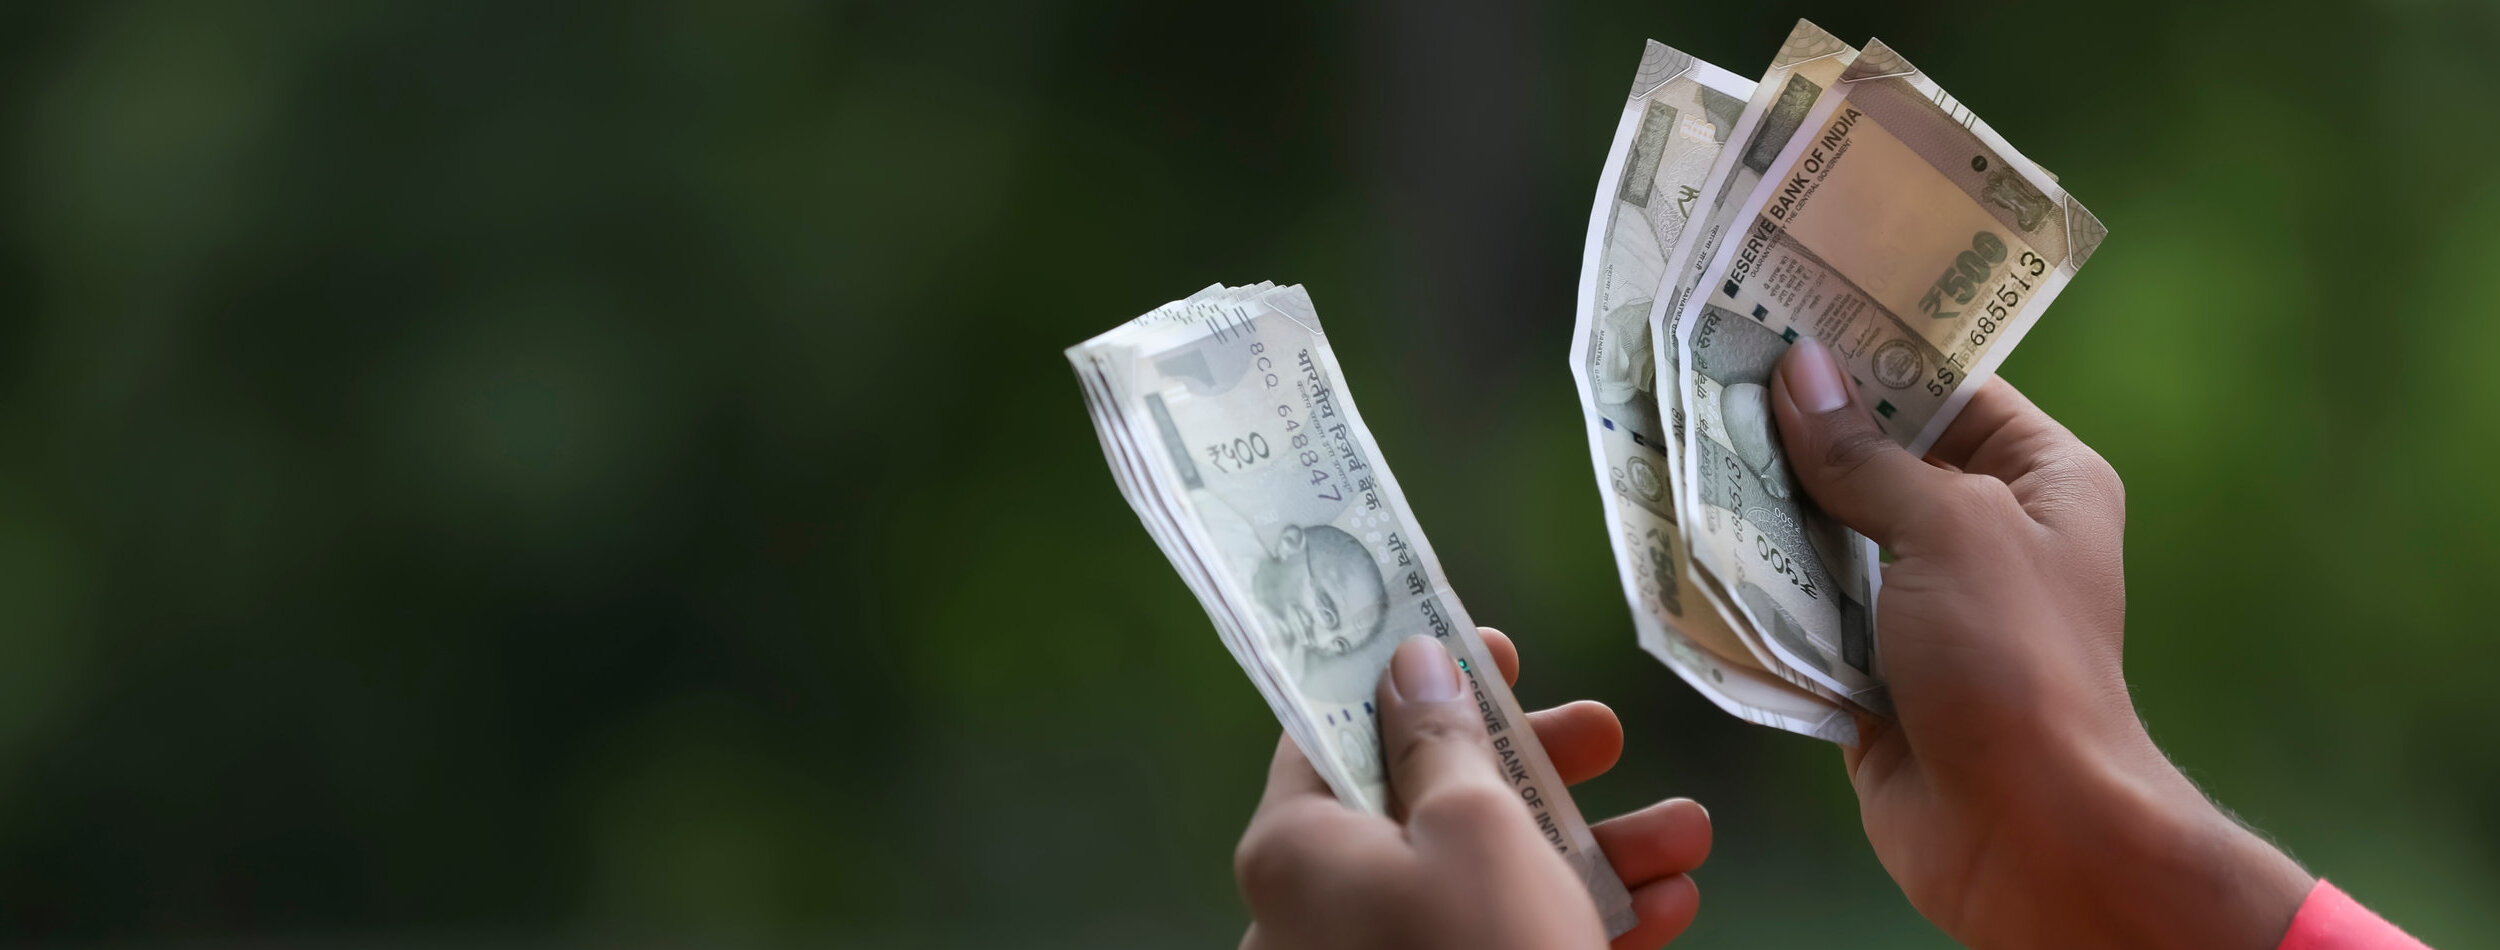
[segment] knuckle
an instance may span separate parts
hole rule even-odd
[[[2031,493],[2036,503],[2047,509],[2076,512],[2103,510],[2122,514],[2124,510],[2124,485],[2114,468],[2098,453],[2078,443],[2042,461],[2032,476]]]
[[[1435,790],[1416,803],[1410,811],[1412,819],[1420,822],[1441,823],[1461,827],[1493,827],[1495,823],[1524,817],[1526,813],[1516,798],[1501,786],[1487,782],[1454,786]]]
[[[2081,447],[2080,452],[2085,459],[2088,476],[2104,493],[2108,501],[2120,510],[2124,510],[2126,489],[2123,478],[2104,456],[2088,447]]]
[[[1244,837],[1235,850],[1233,864],[1237,884],[1246,899],[1254,904],[1280,892],[1294,880],[1301,862],[1300,849],[1291,844],[1291,836],[1272,828],[1255,829]]]
[[[1859,425],[1848,425],[1828,434],[1820,453],[1822,465],[1826,473],[1836,479],[1847,479],[1882,456],[1884,452],[1898,448],[1888,437],[1870,427]]]
[[[1972,474],[1956,476],[1945,483],[1945,488],[1933,497],[1920,518],[1948,536],[1969,537],[1993,533],[2020,509],[2009,485],[1992,477]]]
[[[1436,747],[1455,745],[1478,746],[1482,744],[1483,728],[1471,718],[1460,718],[1457,713],[1447,710],[1436,710],[1407,724],[1397,737],[1391,760],[1393,768],[1403,769],[1413,765],[1417,757]]]

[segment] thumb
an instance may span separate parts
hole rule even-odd
[[[1430,634],[1417,634],[1398,646],[1377,689],[1382,745],[1388,767],[1390,789],[1402,815],[1412,821],[1421,806],[1437,797],[1466,797],[1486,790],[1506,798],[1508,794],[1494,761],[1481,715],[1463,676],[1444,646]]]
[[[1883,545],[1894,546],[1896,532],[1947,490],[1955,476],[1912,456],[1872,423],[1865,408],[1853,399],[1846,378],[1829,351],[1810,336],[1800,336],[1776,366],[1772,402],[1791,468],[1815,503],[1845,524]]]

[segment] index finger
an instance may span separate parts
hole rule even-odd
[[[1289,734],[1281,735],[1271,762],[1266,785],[1257,810],[1264,812],[1277,805],[1299,798],[1321,798],[1333,801],[1333,792]]]
[[[2102,457],[2002,379],[1993,377],[1984,384],[1930,453],[1930,459],[2006,482],[2026,512],[2041,524],[2060,529],[2084,527],[2099,533],[2110,529],[2123,514],[2124,484]]]
[[[1506,685],[1516,686],[1520,671],[1520,658],[1515,644],[1507,635],[1492,627],[1478,627],[1478,633],[1494,665],[1498,668]]]
[[[1234,855],[1236,882],[1255,914],[1272,907],[1308,906],[1311,895],[1328,891],[1351,868],[1350,858],[1378,850],[1381,842],[1397,842],[1400,833],[1392,823],[1342,806],[1290,736],[1281,738],[1272,762],[1267,786]],[[1247,935],[1243,946],[1253,945]]]
[[[2001,377],[1990,377],[1981,386],[1928,452],[1928,457],[1966,472],[1985,474],[2010,484],[2024,475],[2057,444],[2077,441],[2071,434]]]
[[[1244,832],[1244,849],[1250,849],[1259,844],[1264,851],[1299,853],[1348,839],[1347,823],[1359,823],[1368,816],[1340,805],[1333,792],[1289,734],[1280,737],[1263,794]],[[1315,823],[1337,831],[1316,836],[1287,830],[1306,828]],[[1274,840],[1286,841],[1288,846],[1276,847]]]

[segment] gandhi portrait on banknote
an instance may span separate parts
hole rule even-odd
[[[1871,620],[1857,541],[1798,490],[1776,427],[1772,406],[1773,369],[1791,342],[1753,318],[1704,303],[1687,344],[1693,389],[1686,397],[1695,419],[1689,448],[1702,538],[1695,544],[1696,556],[1734,594],[1768,644],[1787,664],[1850,696],[1875,688]]]
[[[1305,697],[1356,705],[1371,698],[1380,671],[1396,644],[1381,636],[1388,605],[1387,586],[1378,561],[1364,544],[1346,531],[1327,525],[1287,525],[1253,575],[1253,596],[1275,630],[1272,640]]]
[[[1785,453],[1778,441],[1768,387],[1760,383],[1736,382],[1722,386],[1720,412],[1725,424],[1725,435],[1734,448],[1736,456],[1755,477],[1759,488],[1773,499],[1789,499],[1793,479],[1785,463]]]

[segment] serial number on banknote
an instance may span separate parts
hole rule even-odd
[[[1968,348],[1957,348],[1924,387],[1933,395],[1944,396],[1959,381],[1969,356],[1981,352],[2010,319],[2034,287],[2030,279],[2044,275],[2049,263],[2033,251],[2023,250],[1983,305],[1988,315],[1975,319],[1967,338]],[[1921,310],[1936,320],[1958,318],[1962,312],[1940,310],[1947,296],[1957,305],[1968,307],[1979,295],[1979,289],[2006,259],[2009,251],[2002,239],[1990,231],[1975,232],[1970,249],[1961,251],[1919,302]]]
[[[1238,472],[1273,456],[1271,446],[1262,434],[1255,431],[1231,440],[1209,444],[1205,448],[1210,464],[1220,472],[1228,473]],[[1266,343],[1255,341],[1249,344],[1248,353],[1254,356],[1253,367],[1261,375],[1265,390],[1274,391],[1280,387],[1282,380],[1274,370],[1275,360],[1266,355]],[[1276,414],[1285,419],[1288,433],[1301,427],[1291,418],[1289,406],[1279,405]],[[1297,434],[1291,440],[1293,449],[1305,449],[1308,444],[1307,435]],[[1306,451],[1305,455],[1315,462],[1316,453]]]
[[[1809,572],[1803,569],[1784,548],[1772,541],[1768,534],[1756,529],[1753,536],[1757,557],[1766,570],[1781,577],[1810,599],[1820,600],[1820,589]],[[1742,510],[1744,499],[1736,480],[1742,473],[1741,463],[1731,457],[1726,461],[1728,490],[1727,503],[1730,512]]]

